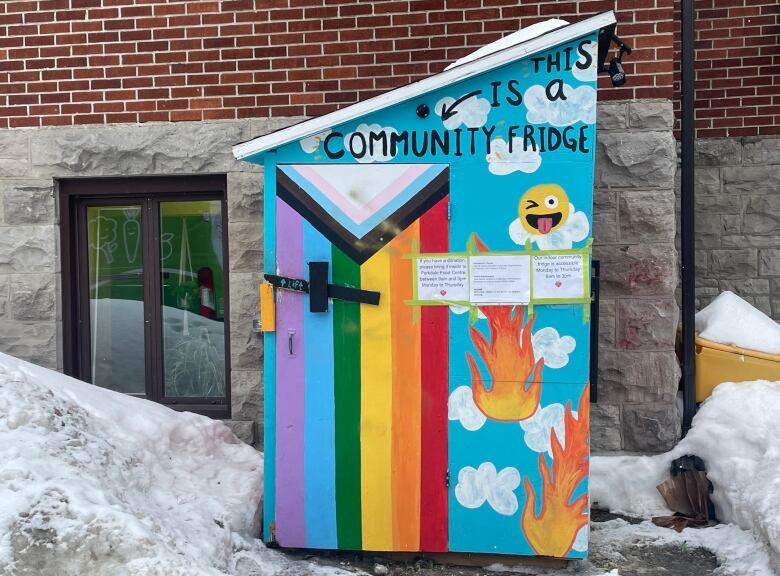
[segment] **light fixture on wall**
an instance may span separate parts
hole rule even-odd
[[[599,31],[598,50],[598,61],[599,71],[608,73],[614,87],[623,86],[627,80],[627,76],[622,63],[623,54],[631,54],[632,49],[621,40],[615,33],[616,24],[612,24],[611,26],[605,27]],[[613,43],[618,47],[619,51],[617,56],[611,59],[608,68],[605,64],[608,55],[612,48]]]
[[[622,64],[622,57],[624,53],[631,54],[632,49],[623,42],[618,36],[613,34],[612,37],[612,41],[616,43],[619,48],[619,52],[618,56],[611,59],[608,70],[613,86],[616,87],[623,86],[626,82],[626,74]]]
[[[618,87],[624,85],[626,82],[626,77],[624,69],[620,57],[615,57],[610,61],[609,68],[609,73],[612,83],[614,87]]]

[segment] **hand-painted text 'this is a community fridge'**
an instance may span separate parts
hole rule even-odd
[[[378,155],[385,157],[406,156],[418,157],[448,155],[460,156],[490,154],[491,140],[499,137],[507,141],[509,154],[520,145],[523,151],[531,149],[541,152],[553,151],[560,148],[585,154],[591,153],[586,125],[544,126],[536,124],[512,124],[446,129],[446,121],[458,115],[458,104],[487,93],[491,107],[496,108],[503,106],[521,107],[527,101],[566,101],[579,95],[560,78],[553,78],[544,86],[536,84],[534,78],[527,82],[532,86],[523,92],[520,80],[492,81],[489,88],[474,90],[448,103],[440,103],[435,111],[445,123],[445,129],[398,130],[392,128],[346,133],[334,130],[324,138],[323,149],[328,159],[339,160],[348,152],[356,159]],[[589,41],[579,43],[576,54],[571,46],[530,60],[533,74],[561,72],[570,72],[574,66],[583,70],[592,65],[593,54],[586,47]]]

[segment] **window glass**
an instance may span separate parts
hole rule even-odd
[[[123,206],[87,206],[88,270],[90,315],[91,374],[93,383],[117,391],[140,395],[145,394],[144,297],[144,280],[141,220],[142,214],[141,205]]]
[[[160,202],[160,233],[162,324],[164,375],[164,397],[169,398],[192,397],[225,397],[225,379],[224,288],[221,202],[217,200]]]

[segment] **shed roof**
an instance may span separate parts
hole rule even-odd
[[[233,154],[238,160],[256,161],[262,153],[327,130],[333,127],[466,79],[583,36],[597,29],[603,29],[616,23],[614,12],[610,10],[570,25],[563,20],[551,19],[512,34],[484,47],[454,63],[442,72],[324,115],[306,120],[296,124],[233,146]]]

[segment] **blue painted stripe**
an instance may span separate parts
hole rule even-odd
[[[337,206],[332,202],[314,185],[297,171],[294,165],[283,165],[279,168],[317,203],[320,205],[346,229],[357,238],[361,238],[400,208],[422,189],[433,180],[447,167],[443,164],[434,164],[427,169],[413,181],[399,194],[361,224],[357,224]]]
[[[307,293],[304,303],[305,367],[306,381],[304,442],[305,446],[304,463],[305,484],[304,501],[307,547],[331,549],[337,548],[335,452],[334,352],[333,347],[333,316],[332,307],[328,313],[308,313],[309,297]],[[329,282],[332,274],[332,244],[309,223],[303,222],[303,241],[304,261],[327,261],[329,265]]]
[[[275,519],[275,483],[276,439],[275,435],[276,425],[276,338],[275,332],[267,332],[263,334],[264,352],[264,371],[263,375],[264,397],[264,499],[263,522],[263,537],[266,542],[272,542],[271,527]],[[264,186],[264,273],[276,273],[276,171],[275,167],[276,155],[274,151],[265,155]]]

